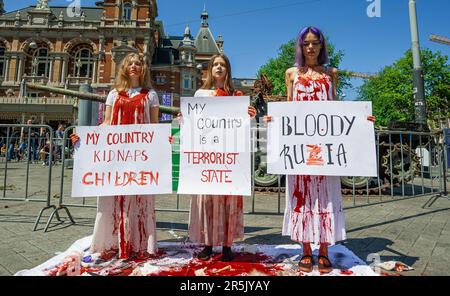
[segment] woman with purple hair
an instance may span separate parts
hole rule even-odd
[[[341,185],[339,176],[289,175],[287,179],[286,190],[286,206],[282,234],[291,236],[291,239],[302,244],[302,256],[299,262],[300,271],[309,272],[313,271],[313,261],[311,244],[319,245],[318,268],[321,273],[328,273],[332,271],[332,264],[328,257],[328,246],[346,238],[344,215],[342,205]],[[330,101],[335,99],[338,80],[338,72],[336,68],[325,66],[329,61],[326,43],[324,36],[320,30],[314,27],[306,27],[299,33],[297,44],[295,66],[286,71],[286,82],[288,101]]]
[[[287,177],[286,192],[286,205],[282,235],[291,235],[291,239],[302,244],[302,256],[299,262],[300,271],[309,272],[313,271],[313,261],[311,243],[319,245],[318,268],[320,273],[328,273],[332,271],[332,264],[328,256],[328,246],[346,239],[345,224],[342,202],[340,176],[290,175]],[[285,75],[288,101],[330,101],[336,98],[338,79],[338,69],[324,66],[329,63],[326,41],[321,31],[314,27],[306,27],[299,33],[296,49],[296,57],[295,66],[287,70]],[[375,121],[375,117],[369,115],[368,120]]]

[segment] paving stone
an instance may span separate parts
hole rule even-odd
[[[409,254],[413,253],[422,256],[431,256],[432,253],[436,244],[436,241],[431,240],[421,235],[417,240],[413,246],[412,250]]]
[[[13,273],[9,271],[9,270],[5,268],[1,265],[0,266],[0,276],[9,276],[13,274]]]
[[[23,269],[28,269],[34,267],[32,263],[28,260],[22,256],[11,251],[2,250],[2,255],[0,258],[0,265],[2,266],[10,272],[13,273]]]

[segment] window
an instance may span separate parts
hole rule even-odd
[[[185,89],[189,89],[190,87],[190,76],[188,75],[184,75],[183,78],[184,76],[183,81],[183,88]]]
[[[125,20],[131,20],[132,4],[128,2],[123,4],[122,19]]]
[[[0,43],[0,77],[4,77],[5,76],[4,74],[6,66],[5,51],[5,47],[3,47]]]
[[[191,78],[191,89],[195,89],[195,84],[194,86],[195,80],[193,75]]]
[[[91,78],[93,74],[93,62],[94,64],[92,51],[88,48],[78,48],[76,52],[75,53],[74,58],[73,77]]]
[[[157,75],[156,78],[156,84],[159,85],[164,85],[166,81],[166,76],[161,75]]]
[[[41,77],[42,76],[47,77],[49,73],[49,64],[48,53],[48,49],[42,47],[35,50],[32,57],[32,75]]]

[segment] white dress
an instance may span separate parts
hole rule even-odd
[[[189,219],[189,239],[193,242],[210,246],[231,246],[234,241],[242,240],[244,236],[243,215],[243,196],[213,195],[192,195]],[[204,97],[217,96],[216,90],[212,90],[200,89],[195,93],[194,97]],[[241,93],[235,93],[236,96]]]
[[[141,252],[146,251],[151,254],[155,254],[157,250],[156,243],[156,226],[154,196],[150,195],[140,195],[126,196],[99,197],[96,218],[90,251],[93,253],[111,250],[119,250],[119,258],[126,258],[130,257],[131,252]],[[112,114],[110,124],[135,124],[150,123],[150,107],[158,106],[159,104],[156,92],[152,90],[145,90],[140,88],[131,89],[126,93],[119,94],[116,90],[111,91],[108,96],[106,106],[112,106]]]
[[[312,176],[290,175],[286,179],[286,205],[282,233],[284,235],[291,236],[292,240],[302,243],[326,244],[333,245],[338,241],[346,240],[344,215],[342,203],[341,184],[339,176]],[[297,75],[294,81],[293,88],[293,101],[329,100],[333,100],[333,86],[329,75],[324,74],[316,79],[308,77]]]

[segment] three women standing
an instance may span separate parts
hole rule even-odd
[[[318,262],[319,272],[328,273],[333,269],[328,256],[328,246],[345,239],[346,235],[341,191],[340,176],[308,176],[294,175],[287,176],[286,195],[286,206],[282,235],[290,235],[291,239],[303,244],[303,253],[298,265],[302,271],[309,272],[313,270],[313,263],[311,243],[320,245]],[[91,252],[101,252],[104,257],[119,252],[119,258],[127,258],[132,252],[141,257],[156,253],[156,238],[154,200],[152,196],[116,196],[111,198],[99,198],[98,209]],[[222,246],[222,261],[231,261],[233,257],[231,247],[233,242],[242,239],[244,234],[243,219],[243,196],[234,196],[192,195],[189,223],[189,236],[191,241],[206,246],[196,257],[202,260],[211,258],[213,246]],[[288,101],[330,101],[335,99],[338,80],[337,69],[323,66],[329,62],[325,39],[321,31],[313,26],[302,30],[299,35],[297,45],[296,66],[285,71]],[[131,54],[124,59],[120,69],[115,88],[108,96],[104,125],[158,123],[158,99],[156,93],[150,87],[149,70],[142,57],[136,54]],[[241,92],[235,90],[232,83],[231,66],[227,57],[221,53],[212,57],[209,63],[207,79],[202,87],[195,93],[195,97],[226,96],[241,96]],[[256,114],[256,110],[249,106],[248,113],[253,118]]]

